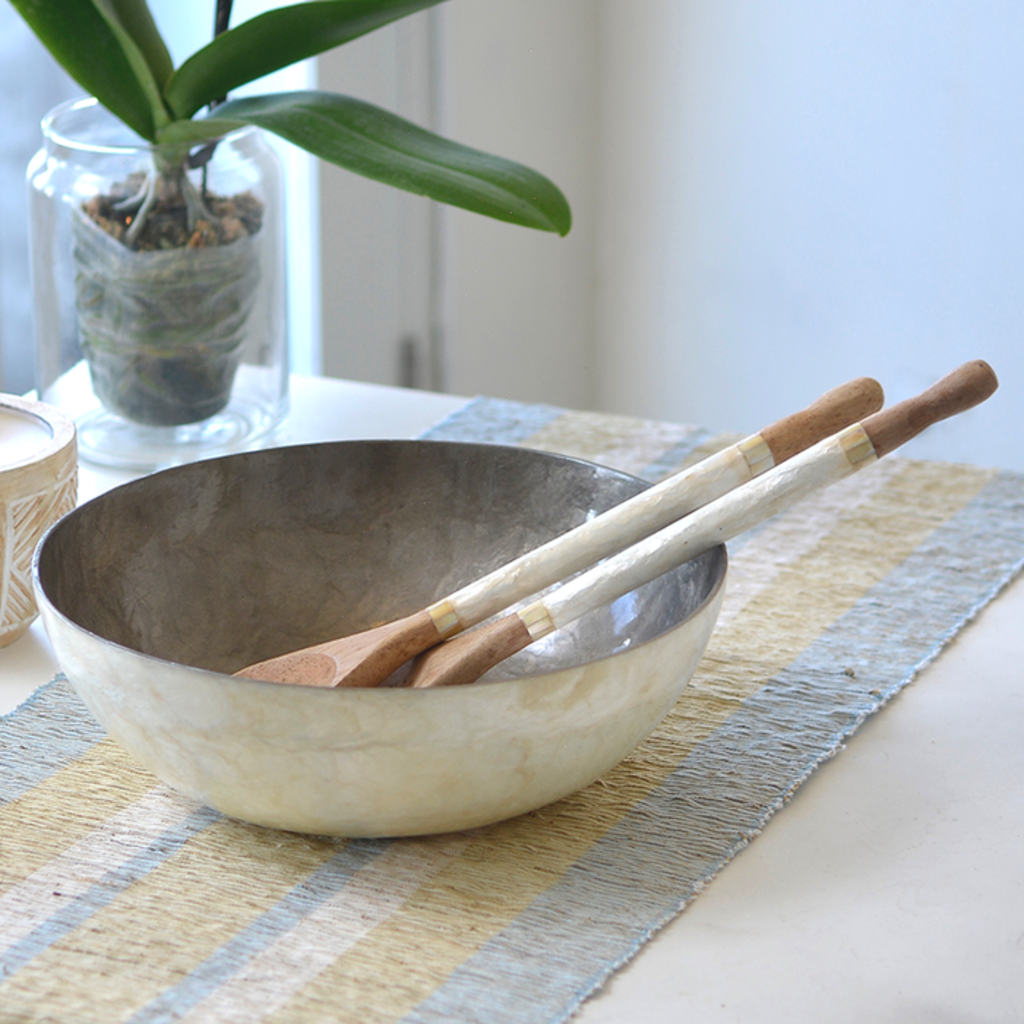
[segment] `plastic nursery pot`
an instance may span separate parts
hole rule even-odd
[[[148,469],[251,446],[280,422],[287,408],[287,327],[284,254],[284,204],[279,161],[258,130],[248,128],[190,149],[150,146],[90,98],[61,105],[42,121],[44,145],[29,167],[32,261],[39,396],[75,418],[83,458],[125,468]]]

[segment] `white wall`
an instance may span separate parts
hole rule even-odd
[[[693,0],[605,0],[598,300],[599,404],[621,411],[751,430],[844,378],[865,373],[879,377],[892,400],[907,396],[969,357],[987,357],[1002,378],[1002,388],[987,406],[929,432],[906,453],[1024,468],[1024,347],[1020,342],[1024,313],[1024,193],[1019,172],[1024,163],[1024,5],[1006,2],[882,0]]]
[[[441,229],[437,208],[426,199],[365,179],[328,163],[320,163],[320,187],[322,279],[323,370],[329,375],[392,384],[411,384],[442,389],[445,385],[440,351],[441,294],[439,281]],[[438,115],[435,49],[441,12],[425,11],[365,36],[318,58],[318,84],[323,90],[356,96],[431,129]]]
[[[449,390],[465,394],[483,393],[581,407],[593,406],[595,365],[594,246],[599,218],[596,211],[598,106],[597,102],[599,5],[592,0],[457,0],[446,6],[445,132],[461,142],[525,163],[552,178],[566,194],[573,210],[574,226],[566,238],[505,224],[457,210],[447,211],[446,344]]]
[[[331,166],[321,165],[321,241],[323,256],[323,367],[328,374],[389,383],[409,383],[467,394],[483,393],[581,406],[593,405],[593,259],[596,190],[598,5],[588,0],[456,0],[378,31],[318,58],[320,88],[357,95],[465,144],[520,161],[551,176],[569,196],[577,223],[567,239],[487,219],[390,189]],[[412,344],[416,365],[403,367],[401,352],[403,343]]]
[[[917,391],[967,358],[987,357],[1002,378],[1002,390],[984,407],[936,429],[906,453],[1024,468],[1024,349],[1019,338],[1024,311],[1024,193],[1019,180],[1024,161],[1024,6],[1014,0],[540,0],[453,0],[441,7],[443,52],[431,86],[442,99],[429,116],[451,138],[523,161],[547,173],[564,189],[574,209],[574,228],[565,240],[445,209],[426,244],[409,214],[384,215],[385,228],[353,233],[349,261],[381,260],[385,276],[428,274],[430,253],[445,252],[427,331],[437,329],[444,371],[431,383],[457,393],[498,395],[751,431],[852,375],[874,374],[894,401]],[[324,277],[339,309],[325,325],[325,367],[342,375],[396,382],[395,323],[379,342],[373,332],[411,293],[406,285],[385,285],[381,314],[346,332],[339,325],[374,301],[371,286],[359,286],[354,313],[342,300],[344,275],[328,260]],[[324,211],[324,223],[370,216],[368,204],[403,203],[381,186],[359,182],[351,210]]]

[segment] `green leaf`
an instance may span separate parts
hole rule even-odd
[[[217,107],[217,120],[251,123],[274,133],[320,157],[363,176],[452,205],[501,220],[565,235],[571,228],[571,212],[565,197],[548,178],[518,163],[472,149],[442,138],[386,111],[350,97],[314,91],[303,91],[234,100]]]
[[[153,93],[139,78],[137,66],[125,51],[126,34],[119,34],[92,0],[10,0],[29,26],[58,62],[83,88],[143,138],[154,139],[156,129],[156,118],[153,106]]]
[[[435,5],[442,0],[316,0],[269,11],[225,32],[187,59],[172,76],[165,89],[165,101],[176,119],[190,118],[205,105],[226,95],[232,89],[335,47],[408,15]]]
[[[121,20],[117,7],[128,8],[138,0],[92,0],[112,31],[149,103],[153,116],[153,122],[155,131],[169,123],[170,119],[163,104],[160,87],[145,55]]]
[[[118,20],[143,55],[157,86],[162,90],[174,69],[171,56],[153,18],[146,0],[108,0]]]

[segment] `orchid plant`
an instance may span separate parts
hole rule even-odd
[[[31,28],[69,75],[119,119],[154,147],[154,176],[177,177],[190,205],[203,202],[183,172],[209,155],[208,141],[249,125],[265,129],[330,162],[371,179],[500,220],[565,235],[572,225],[569,205],[557,187],[543,175],[520,164],[463,146],[353,97],[312,90],[228,99],[230,91],[289,65],[314,56],[437,3],[442,0],[314,0],[274,9],[229,29],[230,3],[219,0],[215,20],[217,31],[212,41],[175,67],[146,0],[10,0]],[[154,192],[152,179],[134,200],[143,213]]]

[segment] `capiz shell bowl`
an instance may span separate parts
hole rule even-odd
[[[86,705],[114,739],[170,786],[232,817],[275,828],[325,835],[392,836],[443,832],[488,824],[541,806],[583,788],[619,762],[657,726],[687,684],[710,638],[724,589],[727,556],[721,546],[528,648],[473,685],[438,689],[316,689],[234,678],[230,673],[255,661],[409,613],[642,489],[638,479],[579,460],[512,447],[438,442],[353,441],[274,449],[204,461],[164,471],[118,488],[78,508],[50,531],[37,552],[33,575],[42,615],[61,667]]]

